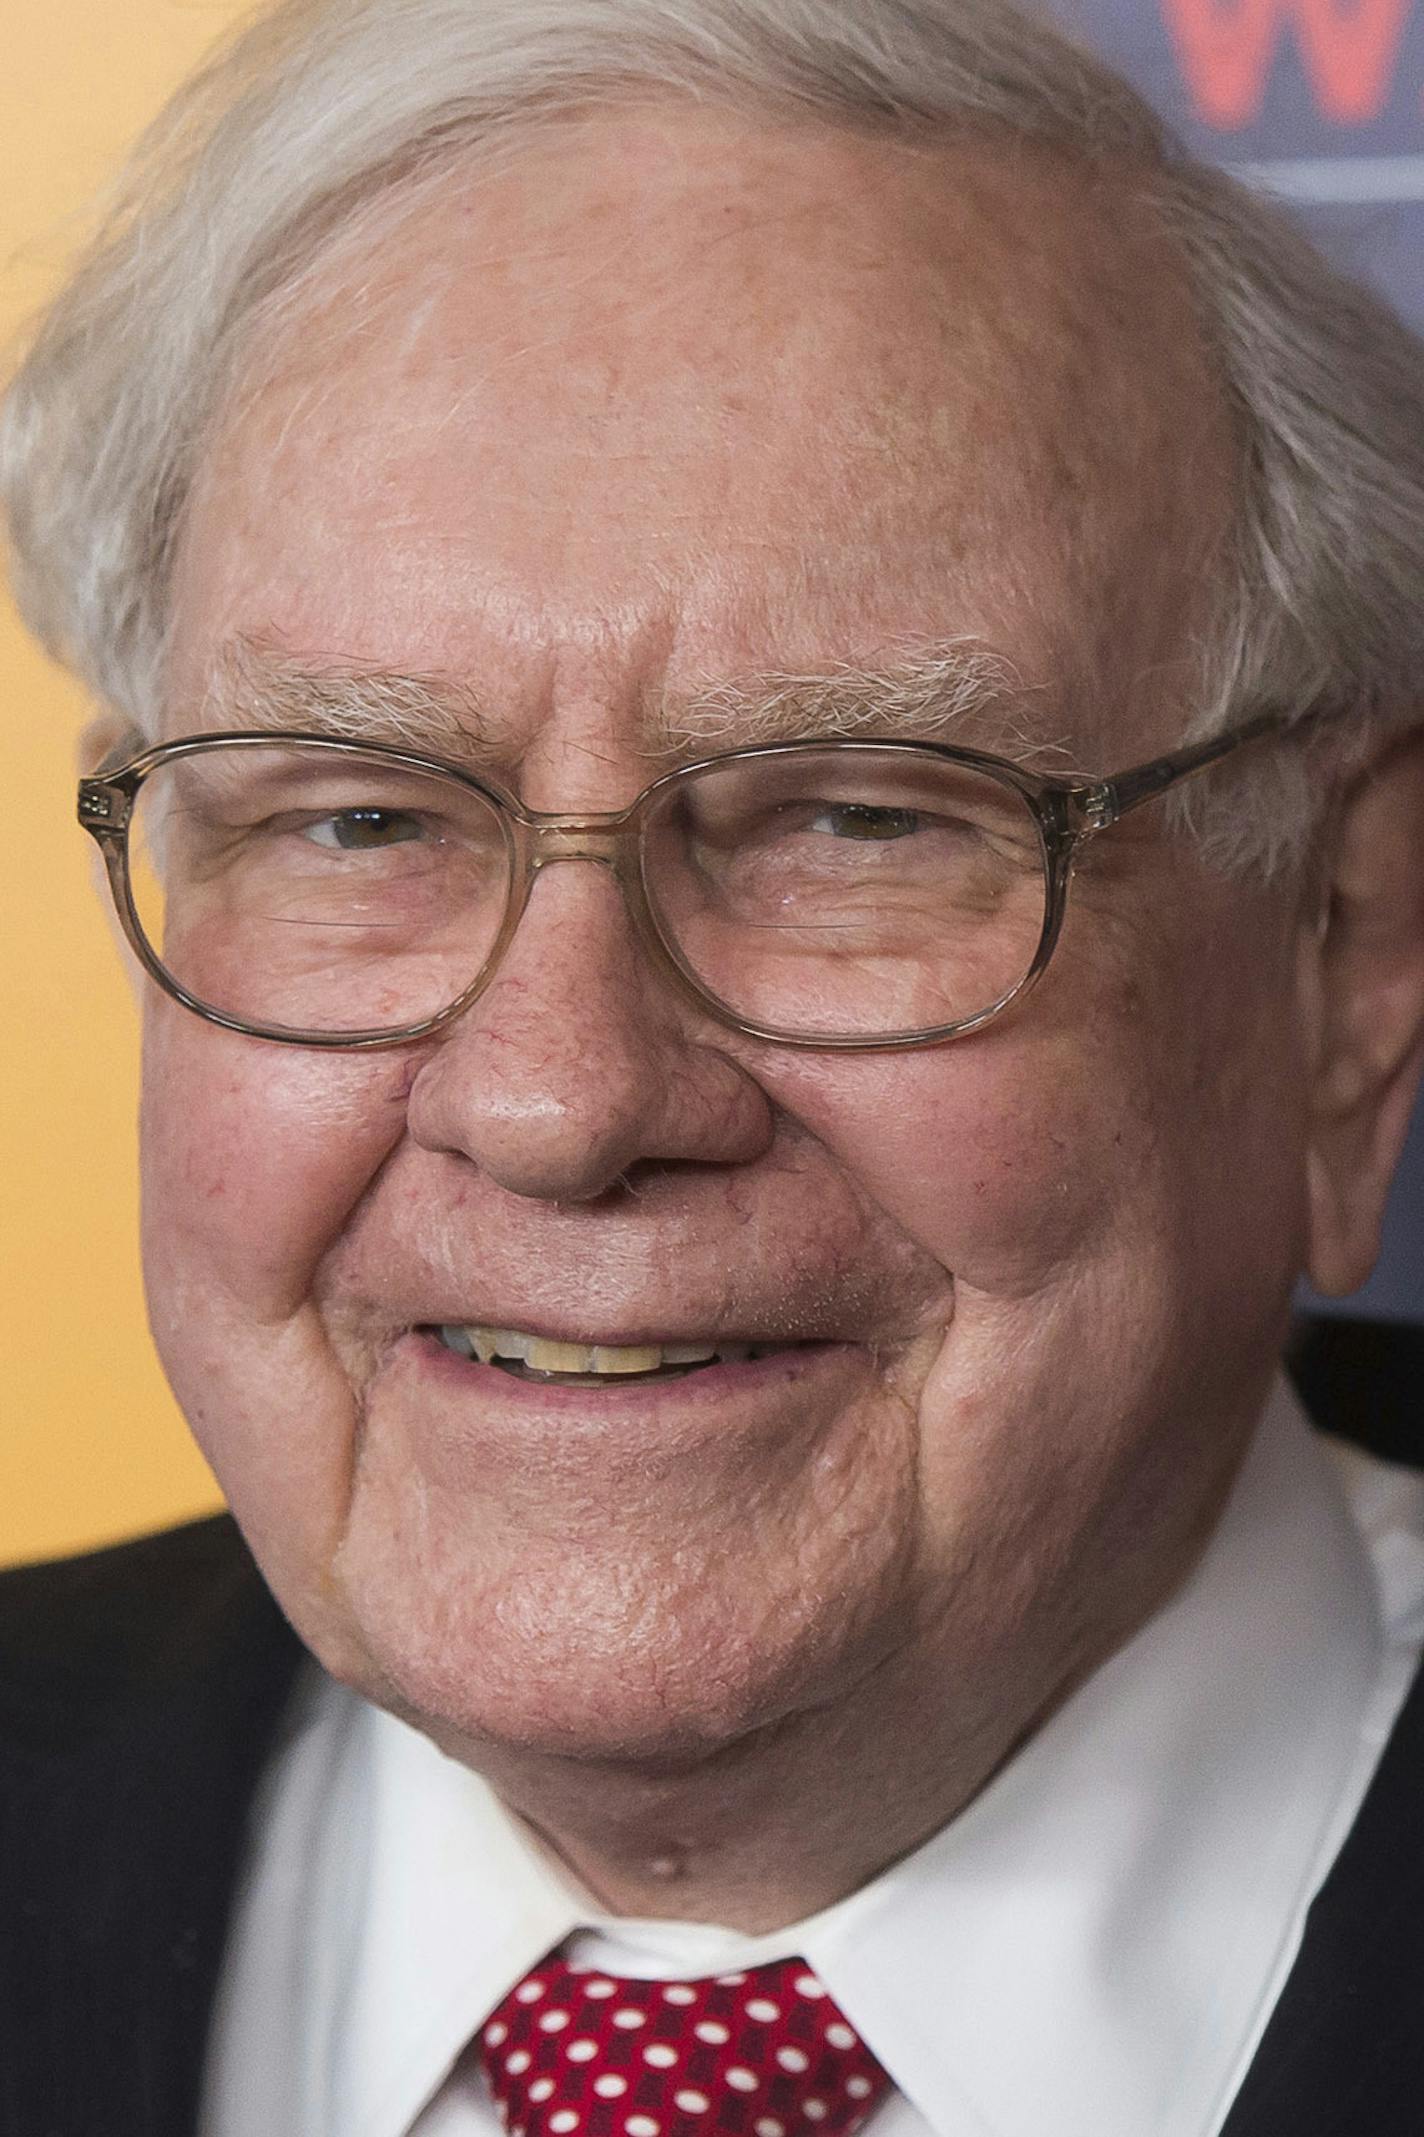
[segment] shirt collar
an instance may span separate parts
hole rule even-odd
[[[422,1733],[373,1708],[364,1709],[364,1742],[351,1748],[370,1762],[371,1794],[364,1938],[335,2033],[347,2046],[340,2062],[329,2127],[353,2137],[385,2137],[406,2130],[468,2042],[480,2020],[525,1972],[568,1936],[579,1918],[576,1897],[482,1779],[438,1751]]]
[[[1294,1958],[1308,1905],[1337,1847],[1339,1800],[1357,1769],[1359,1741],[1384,1646],[1370,1564],[1329,1461],[1283,1383],[1270,1406],[1205,1556],[1179,1594],[1086,1682],[965,1811],[920,1850],[807,1931],[807,1958],[935,2130],[1009,2137],[1099,2137],[1107,2130],[1191,2137],[1216,2127],[1241,2081]]]
[[[701,1925],[601,1921],[482,1782],[404,1724],[368,1708],[350,1751],[371,1761],[366,1934],[334,2018],[346,2052],[333,2126],[356,2137],[386,2137],[409,2126],[489,2009],[552,1947],[582,1928],[581,1955],[629,1973],[697,1975],[801,1953],[938,2136],[1100,2137],[1104,2129],[1199,2137],[1235,2092],[1293,1958],[1307,1904],[1328,1863],[1383,1645],[1369,1560],[1331,1464],[1283,1382],[1273,1398],[1203,1559],[1177,1596],[1074,1694],[965,1811],[920,1849],[838,1905],[773,1937],[751,1938]]]

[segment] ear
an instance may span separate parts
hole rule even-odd
[[[1319,927],[1306,947],[1314,1028],[1308,1157],[1308,1270],[1318,1291],[1345,1294],[1365,1282],[1378,1256],[1381,1220],[1424,1066],[1424,735],[1424,730],[1385,747],[1348,788],[1335,821],[1326,877],[1320,885]]]

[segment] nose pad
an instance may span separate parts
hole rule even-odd
[[[542,975],[559,966],[577,991],[583,989],[595,972],[642,995],[649,981],[638,947],[636,917],[625,891],[617,842],[605,831],[553,825],[529,858],[529,890],[520,917],[486,994],[495,993],[507,980],[523,1001],[530,997],[529,969]],[[600,874],[586,877],[579,870],[551,872],[566,860],[595,864]],[[561,1022],[556,1000],[539,1001],[537,1012]],[[586,938],[582,954],[570,955],[571,937]],[[561,910],[557,921],[550,912],[551,902]],[[580,1010],[573,1010],[572,1021],[580,1021]]]
[[[660,974],[659,984],[670,982],[680,994],[679,982],[665,970],[665,953],[645,907],[637,863],[624,817],[603,815],[589,818],[537,817],[526,820],[525,866],[528,889],[524,908],[501,962],[507,960],[525,920],[528,901],[544,871],[563,861],[591,862],[609,871],[621,903],[629,952],[636,964],[639,989],[649,985],[650,969]]]

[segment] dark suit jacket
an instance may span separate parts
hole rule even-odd
[[[222,1517],[85,1557],[0,1576],[0,2137],[192,2137],[208,2019],[254,1791],[302,1655],[228,1517]],[[1413,1688],[1354,1829],[1310,1913],[1305,1944],[1228,2122],[1225,2137],[1424,2137],[1424,1676]],[[1297,1377],[1318,1418],[1392,1456],[1424,1464],[1424,1332],[1318,1326],[1297,1354]]]

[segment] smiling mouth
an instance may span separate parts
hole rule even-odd
[[[559,1341],[512,1329],[476,1324],[437,1324],[423,1330],[456,1355],[485,1364],[522,1380],[574,1386],[605,1386],[614,1381],[639,1383],[685,1377],[712,1366],[738,1364],[806,1348],[797,1342],[759,1344],[722,1342],[701,1344],[684,1342],[616,1345]]]

